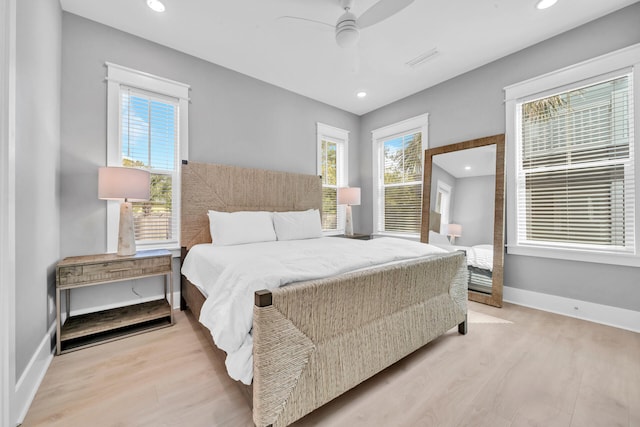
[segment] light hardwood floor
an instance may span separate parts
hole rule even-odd
[[[507,320],[513,323],[470,323],[468,336],[460,336],[455,329],[298,422],[294,426],[550,426],[640,426],[640,334],[508,304],[501,309],[470,302],[470,310]],[[250,410],[236,385],[227,377],[223,363],[214,356],[191,314],[176,312],[176,326],[55,357],[22,426],[142,426],[237,427],[252,426]]]

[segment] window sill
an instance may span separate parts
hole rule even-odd
[[[409,240],[416,241],[420,241],[420,235],[418,234],[406,234],[400,233],[380,232],[375,232],[372,234],[372,238],[389,237],[399,238]]]
[[[135,248],[139,251],[159,249],[165,249],[171,252],[173,258],[179,258],[181,255],[181,249],[179,245],[180,244],[172,243],[170,244],[137,244]]]
[[[549,258],[567,261],[571,261],[595,263],[636,267],[640,267],[640,256],[627,253],[606,253],[593,251],[545,247],[536,247],[507,245],[507,254],[512,255],[527,256],[543,258]]]

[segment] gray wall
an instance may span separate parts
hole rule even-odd
[[[366,233],[372,230],[372,156],[370,132],[374,129],[420,114],[429,113],[429,145],[435,147],[505,132],[504,87],[594,57],[640,42],[640,3],[636,3],[624,9],[494,62],[362,116],[361,125],[360,159],[362,194],[362,203],[359,222]],[[518,288],[640,311],[640,289],[638,285],[639,270],[636,268],[507,255],[505,261],[505,285]],[[427,64],[419,70],[428,74],[431,65]]]
[[[495,186],[495,175],[463,178],[456,179],[456,190],[452,202],[452,223],[462,224],[462,235],[455,241],[457,245],[470,246],[481,244],[493,244],[493,233]]]
[[[59,259],[60,247],[60,194],[59,187],[60,125],[61,9],[58,1],[43,0],[17,1],[16,68],[16,307],[16,377],[19,378],[55,319],[55,305],[51,303],[55,294],[55,265]]]
[[[106,202],[97,199],[97,169],[106,163],[106,61],[154,74],[191,85],[189,113],[189,157],[191,161],[209,162],[312,174],[316,174],[316,121],[350,131],[349,167],[352,187],[359,185],[359,117],[354,115],[216,65],[74,15],[64,12],[62,36],[62,105],[61,190],[62,199],[61,220],[61,255],[66,256],[106,252]],[[144,283],[121,283],[113,286],[74,291],[73,310],[135,298],[130,288],[135,287],[137,292],[146,296],[154,290],[143,289]]]

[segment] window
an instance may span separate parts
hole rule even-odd
[[[329,126],[321,123],[317,123],[317,134],[318,156],[317,172],[322,178],[322,228],[328,234],[339,234],[344,232],[344,222],[345,214],[344,206],[337,206],[337,187],[348,186],[348,131]]]
[[[511,161],[513,185],[510,185],[509,252],[558,257],[578,260],[624,264],[636,262],[637,218],[635,195],[636,170],[634,162],[634,73],[628,62],[619,68],[620,57],[614,54],[572,68],[583,72],[561,86],[546,86],[545,82],[557,83],[557,73],[541,77],[536,91],[511,99],[508,87],[508,109],[512,109],[512,142],[514,146]],[[594,74],[589,73],[595,65],[599,65]],[[613,62],[610,68],[602,70],[609,62]],[[635,60],[640,60],[639,49]]]
[[[149,202],[133,202],[136,243],[139,248],[179,248],[180,200],[180,161],[187,158],[188,86],[183,84],[108,63],[108,165],[148,169],[151,174],[151,197]],[[108,235],[108,251],[115,251],[117,247],[118,213],[117,203],[109,202],[107,231]]]
[[[373,131],[372,136],[374,147],[374,234],[382,234],[404,236],[412,238],[419,238],[422,214],[423,153],[427,146],[427,137],[428,115],[425,114],[408,120]]]

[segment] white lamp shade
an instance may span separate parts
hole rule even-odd
[[[360,205],[361,201],[361,192],[359,187],[342,187],[337,189],[337,204],[354,206],[355,205]]]
[[[446,235],[457,237],[460,237],[462,232],[462,226],[459,224],[447,224],[447,228]]]
[[[140,169],[121,167],[99,167],[98,199],[107,200],[145,201],[150,199],[150,172]]]

